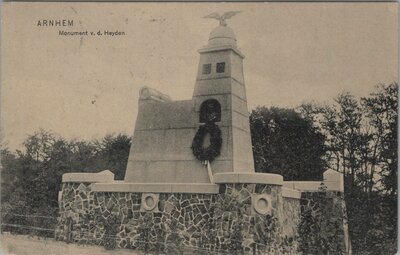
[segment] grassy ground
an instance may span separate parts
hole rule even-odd
[[[138,254],[131,250],[122,249],[118,249],[110,251],[105,250],[103,247],[95,246],[86,246],[74,244],[67,244],[63,242],[58,242],[53,239],[48,239],[33,237],[22,235],[2,234],[0,237],[0,254],[3,255],[90,255],[133,255]]]

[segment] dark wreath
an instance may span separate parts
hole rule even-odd
[[[200,161],[207,161],[212,162],[216,157],[220,155],[220,152],[222,144],[221,130],[219,128],[215,123],[206,123],[205,125],[201,125],[193,139],[192,146],[193,155]],[[207,148],[203,148],[203,144],[204,138],[208,132],[210,135],[210,144]]]

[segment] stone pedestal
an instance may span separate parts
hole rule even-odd
[[[110,238],[116,241],[116,247],[137,249],[143,241],[142,229],[148,229],[150,234],[148,241],[150,250],[165,249],[170,235],[175,234],[181,238],[183,248],[192,251],[203,249],[215,252],[230,250],[235,244],[247,254],[278,254],[299,253],[299,249],[305,247],[299,237],[302,232],[301,226],[305,223],[302,216],[320,206],[335,202],[332,206],[344,206],[342,194],[340,190],[328,190],[330,198],[324,202],[327,193],[319,189],[310,190],[310,187],[321,187],[321,182],[308,182],[304,185],[284,182],[280,175],[239,173],[219,174],[214,175],[215,184],[168,184],[162,183],[142,184],[114,181],[109,171],[104,171],[97,174],[85,174],[73,173],[64,175],[59,201],[60,214],[58,226],[56,230],[56,240],[101,245],[106,245]],[[338,218],[340,227],[339,232],[343,234],[342,243],[338,245],[348,250],[347,235],[347,225],[343,222],[345,214],[344,210]],[[308,187],[306,192],[286,187],[294,185]],[[329,219],[319,214],[315,221],[320,223]],[[114,224],[114,232],[110,232],[110,221]],[[176,225],[177,229],[172,232],[171,224]]]
[[[126,248],[137,248],[140,237],[140,219],[146,216],[152,218],[151,232],[158,233],[150,241],[154,247],[151,249],[157,249],[157,242],[165,241],[170,233],[165,227],[166,222],[175,220],[185,247],[193,249],[205,248],[213,251],[228,250],[231,245],[233,235],[240,233],[241,239],[240,244],[246,253],[251,254],[254,249],[260,250],[281,249],[293,251],[297,249],[296,230],[300,215],[299,193],[291,194],[283,196],[282,187],[282,176],[276,175],[260,174],[253,176],[249,174],[229,175],[215,175],[216,184],[200,185],[161,184],[144,185],[115,182],[92,182],[97,178],[95,173],[78,183],[71,173],[63,177],[63,181],[60,202],[60,212],[59,225],[56,232],[57,240],[103,245],[107,235],[105,224],[111,217],[115,217],[119,225],[116,235],[117,247]],[[282,247],[280,236],[294,241]],[[272,236],[266,246],[265,236]]]

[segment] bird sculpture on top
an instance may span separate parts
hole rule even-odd
[[[242,11],[228,11],[221,15],[215,12],[208,15],[202,18],[212,18],[216,19],[220,21],[220,25],[223,26],[227,26],[227,24],[225,20],[230,18],[241,12]]]

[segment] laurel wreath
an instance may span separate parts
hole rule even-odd
[[[193,155],[200,161],[207,161],[212,162],[216,157],[220,155],[220,152],[222,144],[221,130],[219,128],[215,123],[210,122],[200,126],[196,134],[193,139],[192,146]],[[210,145],[204,149],[203,142],[205,137],[208,132],[210,135]]]

